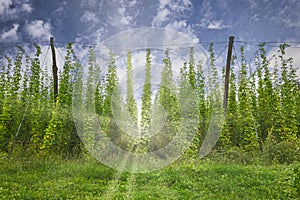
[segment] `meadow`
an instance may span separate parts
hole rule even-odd
[[[120,172],[103,165],[99,162],[88,156],[79,158],[65,159],[54,157],[50,157],[46,159],[35,159],[27,157],[20,158],[12,157],[9,161],[3,154],[0,160],[0,199],[138,199],[136,200],[145,199],[298,199],[300,194],[300,165],[296,162],[292,164],[274,164],[268,165],[256,163],[249,164],[233,162],[220,156],[212,156],[202,159],[181,159],[176,161],[171,165],[161,170],[147,173],[136,173]]]

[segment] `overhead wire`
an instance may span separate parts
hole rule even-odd
[[[216,61],[219,57],[220,57],[222,53],[225,53],[223,52],[227,49],[228,45],[226,45],[217,55],[215,58]]]
[[[55,47],[56,50],[61,57],[62,59],[66,59],[65,58],[57,47]]]
[[[261,44],[263,43],[268,47],[278,47],[278,44],[281,44],[286,43],[290,45],[289,48],[300,48],[300,41],[290,41],[292,42],[284,41],[252,41],[242,40],[238,40],[233,43],[235,43],[247,45],[252,45],[256,46]],[[84,42],[68,41],[55,41],[56,44],[61,44],[63,45],[71,43],[75,45],[81,45],[87,47],[108,48],[121,49],[136,48],[136,46],[132,45],[120,45],[108,46],[104,44],[106,43],[88,43]],[[166,44],[156,45],[152,45],[151,48],[168,47],[187,47],[197,45],[206,46],[210,46],[210,44],[219,45],[225,44],[229,42],[227,41],[201,41],[199,42],[194,42],[178,43]],[[2,48],[5,47],[14,47],[20,45],[26,44],[30,45],[39,44],[46,45],[44,44],[49,44],[49,41],[43,40],[39,40],[35,42],[24,42],[4,43],[0,43]]]
[[[240,64],[238,55],[234,44],[233,43],[233,48],[234,54],[236,58],[236,60],[239,70],[242,69],[240,67],[241,65]]]
[[[196,45],[200,45],[203,47],[208,47],[211,45],[222,45],[226,44],[223,49],[219,52],[215,58],[215,60],[219,59],[228,46],[228,41],[202,41],[198,42],[176,43],[170,44],[154,45],[149,48],[170,47],[179,47],[186,48],[193,47]],[[236,44],[241,45],[251,45],[258,46],[263,43],[264,43],[266,47],[277,47],[278,49],[280,43],[281,44],[286,43],[290,45],[289,48],[300,48],[300,41],[293,41],[289,42],[283,41],[254,41],[240,40],[236,40],[238,41],[234,41],[233,50],[235,51],[235,55],[238,57],[236,49]],[[57,44],[61,44],[63,45],[71,43],[77,46],[93,48],[103,48],[107,49],[112,48],[118,50],[128,50],[128,48],[133,47],[137,47],[128,45],[129,46],[118,46],[118,45],[107,47],[107,46],[95,43],[89,43],[70,41],[72,42],[66,41],[58,41],[60,40],[54,42]],[[15,45],[19,45],[24,44],[33,45],[38,43],[41,44],[45,44],[49,45],[49,43],[49,41],[44,40],[40,40],[36,42],[26,42],[20,43],[22,42],[12,43],[11,42],[10,47],[12,47]],[[55,49],[56,49],[59,55],[64,59],[64,57],[61,52],[57,46],[62,46],[60,45],[56,45]],[[146,47],[141,47],[142,50]],[[49,46],[48,47],[47,51],[49,51]],[[46,58],[45,56],[43,64]],[[237,59],[237,62],[239,62],[239,59]]]
[[[44,64],[46,60],[50,47],[50,43],[47,49],[46,53],[42,62],[41,66],[44,66]]]

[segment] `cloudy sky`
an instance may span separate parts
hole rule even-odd
[[[31,43],[37,41],[49,41],[49,36],[54,36],[57,45],[70,41],[88,45],[94,45],[103,41],[118,33],[135,28],[150,27],[157,27],[166,28],[184,33],[208,49],[207,42],[216,42],[216,54],[225,47],[229,36],[234,34],[236,44],[249,45],[248,50],[252,50],[255,42],[290,42],[292,47],[289,53],[295,57],[295,61],[300,62],[299,47],[300,43],[300,0],[294,0],[181,0],[74,0],[70,1],[56,0],[0,0],[0,49],[5,50],[14,44]],[[270,47],[278,45],[277,43],[268,43]],[[238,43],[238,41],[246,41],[249,43]]]
[[[237,40],[256,41],[299,41],[300,35],[300,2],[296,0],[224,0],[138,0],[74,0],[70,1],[54,0],[50,1],[42,0],[0,0],[1,44],[13,42],[26,42],[44,39],[48,40],[49,35],[53,35],[58,41],[83,41],[88,43],[92,43],[98,40],[103,40],[110,36],[119,32],[133,28],[146,27],[165,27],[186,33],[192,36],[199,38],[199,42],[206,41],[226,41],[229,35],[235,35]]]

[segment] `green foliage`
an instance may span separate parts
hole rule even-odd
[[[185,83],[187,82],[194,91],[196,95],[197,105],[196,107],[198,108],[197,116],[188,116],[190,117],[198,119],[198,126],[193,128],[197,129],[196,134],[192,143],[186,155],[196,157],[198,153],[201,143],[207,131],[208,117],[208,111],[207,104],[205,96],[205,81],[202,63],[202,60],[196,61],[194,55],[194,50],[191,46],[189,55],[188,68],[187,67],[187,63],[184,63],[184,66],[180,70],[180,87],[179,91],[182,99],[187,100],[188,96],[184,96],[186,88]],[[196,66],[197,61],[198,63]]]
[[[142,103],[141,120],[140,124],[141,128],[141,134],[144,138],[139,142],[141,144],[136,151],[139,152],[143,153],[148,151],[149,145],[149,138],[148,138],[150,135],[149,131],[151,120],[151,53],[150,49],[146,49],[146,57],[145,74],[145,78],[143,87],[142,98]]]
[[[296,79],[296,72],[293,66],[293,62],[292,58],[284,59],[285,52],[285,48],[289,46],[286,44],[282,44],[284,45],[280,45],[280,50],[281,55],[279,57],[281,61],[281,73],[282,83],[280,87],[281,96],[282,112],[284,126],[283,129],[283,135],[281,135],[281,139],[287,139],[296,140],[297,136],[299,121],[297,123],[297,117],[298,119],[297,113],[299,116],[299,109],[297,109],[299,104],[297,101],[299,98],[298,85]]]
[[[100,68],[97,64],[96,61],[96,56],[94,51],[91,47],[91,49],[89,49],[88,68],[88,76],[86,86],[86,94],[85,101],[84,101],[87,112],[91,112],[95,110],[94,104],[95,106],[95,93],[96,87],[95,87],[99,81],[99,78]]]
[[[58,102],[54,106],[53,99],[53,86],[49,66],[41,66],[40,59],[43,55],[40,47],[35,43],[35,54],[31,57],[22,47],[18,47],[15,56],[2,56],[0,62],[0,152],[8,152],[10,148],[16,146],[16,150],[21,149],[25,152],[36,154],[60,153],[69,154],[80,151],[82,146],[76,131],[72,112],[72,106],[83,106],[87,113],[97,112],[99,118],[101,130],[110,137],[112,141],[128,150],[128,138],[120,129],[114,120],[113,111],[117,113],[126,109],[133,121],[137,124],[137,106],[134,96],[132,74],[132,57],[130,49],[127,53],[127,92],[125,101],[126,105],[122,106],[116,62],[114,54],[110,52],[109,61],[107,67],[107,74],[100,78],[100,66],[98,66],[94,50],[90,49],[87,63],[88,75],[84,76],[84,72],[70,42],[66,48],[66,54],[63,69],[60,73]],[[241,60],[237,62],[233,59],[233,65],[241,63],[239,71],[231,70],[228,106],[226,118],[217,147],[221,150],[230,151],[237,148],[243,151],[257,151],[258,143],[263,151],[263,155],[280,162],[291,162],[295,159],[293,152],[297,150],[296,146],[300,133],[300,95],[298,87],[296,72],[292,58],[287,58],[285,52],[289,45],[285,44],[279,45],[278,54],[270,57],[276,61],[274,67],[267,54],[265,43],[258,45],[258,49],[255,59],[255,69],[248,68],[244,53],[244,47],[241,48]],[[147,135],[161,120],[166,120],[160,134],[154,137],[139,141],[141,149],[136,152],[144,152],[157,149],[167,144],[178,131],[181,116],[180,95],[186,94],[186,82],[195,91],[198,109],[196,115],[192,118],[199,120],[195,138],[187,155],[192,156],[196,155],[212,123],[217,125],[219,121],[211,121],[212,116],[221,116],[222,106],[221,81],[218,76],[219,70],[215,63],[215,56],[212,43],[209,48],[209,64],[208,71],[203,71],[203,62],[195,59],[193,47],[191,48],[186,62],[180,70],[179,80],[174,81],[170,50],[166,49],[161,74],[161,84],[152,105],[151,82],[151,50],[146,50],[145,82],[143,86],[141,122],[142,134]],[[290,152],[279,151],[280,148],[291,148]],[[165,114],[165,119],[156,117]],[[186,97],[188,102],[193,102]],[[74,103],[72,98],[77,98]],[[154,117],[152,123],[150,117]]]
[[[300,142],[298,141],[294,141],[286,140],[279,142],[275,141],[277,140],[274,136],[270,135],[267,139],[265,143],[262,156],[265,162],[272,164],[276,163],[281,164],[291,164],[296,161],[300,162]]]
[[[131,53],[129,50],[127,53],[127,85],[126,104],[126,108],[133,123],[134,124],[137,126],[138,122],[138,113],[137,106],[136,102],[134,98],[133,82],[132,75],[132,68]]]
[[[199,145],[200,145],[204,138],[208,128],[208,111],[206,98],[205,91],[205,81],[206,83],[205,76],[203,70],[202,61],[200,60],[196,67],[196,91],[198,103],[198,109],[199,117],[198,115],[199,122],[198,131],[195,139],[198,146]]]
[[[152,140],[152,151],[162,148],[172,140],[175,135],[178,131],[178,128],[180,124],[180,114],[179,101],[177,95],[177,93],[173,79],[172,65],[170,56],[169,55],[169,48],[165,52],[165,56],[163,60],[164,64],[161,73],[161,81],[159,89],[157,95],[155,103],[152,110],[152,118],[158,118],[163,121],[158,121],[152,125],[157,126],[161,123],[165,123],[162,129]],[[155,116],[157,111],[157,115],[165,115],[163,119],[160,119],[159,116]],[[164,111],[164,113],[161,113],[162,108]]]
[[[43,138],[43,142],[40,148],[41,150],[45,150],[47,154],[51,149],[52,148],[58,148],[56,151],[60,148],[59,147],[58,135],[56,134],[61,133],[61,132],[63,128],[62,126],[63,126],[61,119],[59,117],[59,108],[57,108],[53,110],[51,119],[48,126],[45,131],[45,134]]]
[[[8,151],[8,146],[12,133],[11,129],[12,121],[12,107],[13,109],[12,102],[13,104],[12,93],[11,80],[10,73],[12,65],[12,59],[8,57],[6,57],[7,64],[5,67],[4,63],[2,64],[1,79],[1,90],[2,88],[1,94],[2,98],[1,99],[1,105],[0,126],[0,142],[1,140],[0,147],[1,151]]]
[[[30,94],[34,96],[34,97],[38,99],[40,96],[40,80],[41,70],[39,57],[41,54],[41,48],[36,43],[35,45],[36,51],[35,56],[32,60],[31,58],[31,70],[30,68],[31,74],[29,84],[29,90]]]
[[[213,49],[213,44],[211,43],[209,48],[210,58],[209,70],[208,79],[208,92],[209,92],[208,96],[209,112],[208,110],[210,118],[213,111],[213,110],[217,110],[218,112],[223,109],[219,107],[222,105],[221,100],[222,102],[221,93],[221,86],[219,77],[218,73],[219,74],[218,70],[215,64],[215,55]]]
[[[75,69],[74,64],[76,60],[76,57],[71,58],[74,54],[73,48],[72,47],[72,43],[69,43],[66,48],[67,48],[67,52],[65,58],[65,62],[63,68],[63,70],[60,77],[59,93],[58,98],[59,104],[67,109],[71,107],[72,103],[72,87],[73,73]]]
[[[269,70],[269,62],[267,59],[266,55],[266,51],[264,47],[266,45],[263,43],[259,45],[259,55],[256,62],[258,74],[259,87],[258,88],[258,98],[257,117],[256,115],[259,126],[258,129],[258,134],[259,136],[263,141],[266,140],[268,133],[272,127],[273,123],[273,116],[274,103],[276,106],[276,102],[272,101],[277,99],[273,99],[274,94],[273,89],[270,71]]]
[[[226,113],[226,117],[223,129],[222,130],[220,138],[220,145],[225,149],[227,149],[233,146],[235,146],[239,145],[238,141],[239,137],[239,133],[236,124],[238,120],[237,96],[236,79],[235,74],[232,68],[231,67],[230,75],[229,84],[228,105]],[[233,65],[236,58],[232,58],[232,64]]]
[[[296,166],[294,169],[295,178],[294,179],[294,187],[296,191],[296,195],[300,196],[300,166]]]
[[[207,132],[212,136],[215,138],[219,138],[223,125],[223,120],[224,116],[222,99],[220,78],[219,77],[219,71],[215,64],[215,54],[213,49],[213,45],[211,42],[209,49],[209,53],[210,57],[209,58],[207,86],[207,115],[208,123],[207,121],[208,127]],[[208,141],[209,144],[205,144],[210,148],[210,147],[213,143],[212,142],[214,141]]]
[[[190,83],[192,88],[195,89],[196,87],[196,77],[195,62],[194,53],[194,49],[192,46],[190,49],[189,65],[188,71],[189,83]]]
[[[96,85],[95,94],[95,110],[96,114],[101,115],[103,115],[104,111],[104,86],[100,83],[102,82],[98,82]]]
[[[104,96],[105,94],[104,101],[104,107],[103,105],[104,110],[103,111],[105,116],[111,117],[112,115],[112,108],[111,106],[112,96],[116,88],[119,87],[117,74],[114,55],[111,51],[110,54],[110,59],[108,67],[108,71],[105,78],[105,89]]]
[[[239,73],[238,94],[238,116],[237,127],[239,135],[236,143],[239,147],[240,146],[247,148],[245,149],[255,147],[257,144],[255,125],[254,118],[251,112],[249,98],[249,88],[248,83],[249,81],[247,75],[245,59],[244,53],[244,49],[245,48],[241,47],[241,51],[242,65]]]
[[[149,127],[150,123],[151,102],[151,81],[150,83],[151,75],[151,53],[150,49],[147,49],[146,54],[146,58],[145,75],[145,79],[143,88],[142,99],[142,106],[141,121],[141,125],[144,133],[142,134],[147,134],[147,131]]]
[[[42,153],[47,154],[52,152],[59,153],[63,153],[64,155],[71,154],[77,154],[80,148],[80,141],[79,137],[76,132],[76,128],[74,122],[72,114],[72,105],[73,85],[74,75],[75,70],[80,68],[77,58],[74,53],[71,42],[67,46],[67,53],[65,57],[65,61],[63,71],[60,77],[60,83],[57,106],[53,109],[51,118],[43,136],[42,143],[39,150],[42,150]]]
[[[20,82],[22,78],[21,73],[21,68],[23,56],[25,52],[21,47],[17,47],[19,48],[19,50],[16,56],[14,64],[13,73],[12,83],[13,99],[16,100],[18,96],[18,94],[20,87]]]
[[[108,69],[107,73],[105,77],[104,89],[103,98],[104,96],[103,103],[104,104],[102,104],[101,99],[98,105],[104,105],[102,107],[103,113],[101,119],[102,122],[101,127],[102,131],[106,133],[112,142],[116,144],[125,148],[126,144],[124,144],[124,142],[122,138],[122,133],[115,121],[114,119],[113,112],[113,108],[116,114],[121,113],[123,107],[122,106],[122,102],[120,90],[119,81],[116,68],[115,59],[113,52],[110,52],[110,59],[108,65]],[[102,95],[101,90],[101,85],[99,88],[99,95]]]

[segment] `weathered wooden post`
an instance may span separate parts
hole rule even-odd
[[[54,41],[53,37],[50,37],[50,44],[52,52],[52,59],[53,63],[52,68],[53,73],[54,89],[54,102],[56,106],[56,104],[58,93],[58,70],[56,62],[56,57],[55,52]]]
[[[230,36],[229,39],[228,49],[227,58],[226,69],[225,76],[225,80],[224,95],[223,104],[224,112],[224,116],[226,116],[228,100],[229,81],[230,75],[230,69],[232,53],[232,49],[234,40],[234,36]]]

